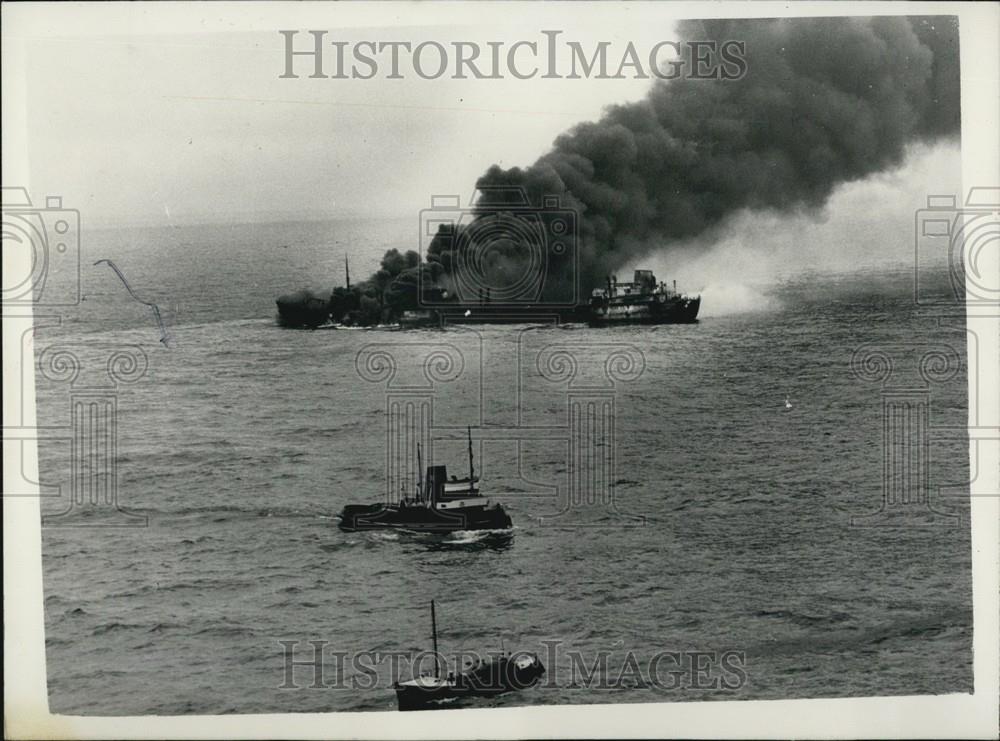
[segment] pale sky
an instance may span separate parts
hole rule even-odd
[[[278,79],[284,68],[284,38],[272,32],[161,34],[103,36],[63,30],[59,37],[25,41],[29,165],[33,193],[62,195],[66,206],[80,208],[90,222],[135,223],[358,214],[411,215],[428,206],[433,194],[471,195],[475,180],[492,163],[528,165],[547,150],[555,136],[577,122],[597,117],[606,104],[642,98],[649,80],[462,80],[386,79],[382,74],[371,80],[308,79],[309,60],[301,61],[301,79]],[[297,41],[308,47],[307,28],[328,29],[328,39],[439,41],[544,41],[541,30],[552,27],[511,16],[507,25],[338,28],[335,24],[300,26]],[[587,47],[600,40],[646,48],[663,39],[676,39],[673,21],[630,23],[624,15],[616,31],[562,22],[563,38],[579,40]]]
[[[29,186],[37,204],[49,195],[62,195],[65,208],[79,208],[84,226],[146,225],[336,217],[345,215],[415,217],[437,193],[471,197],[475,180],[490,164],[528,165],[547,150],[556,136],[576,123],[598,117],[606,105],[642,98],[651,81],[578,79],[424,80],[409,72],[405,79],[309,79],[305,59],[298,79],[284,79],[284,40],[278,29],[297,29],[301,43],[308,45],[307,29],[327,30],[327,40],[424,41],[544,41],[543,30],[561,29],[561,40],[579,40],[586,48],[607,40],[619,51],[630,41],[640,50],[677,37],[670,4],[566,6],[560,3],[503,6],[450,3],[420,13],[414,5],[298,4],[243,6],[240,14],[218,11],[219,4],[199,4],[196,10],[174,3],[162,5],[98,4],[75,14],[56,6],[26,22],[21,8],[4,7],[5,118],[18,99],[7,82],[15,59],[23,71]],[[857,233],[857,252],[868,255],[872,239],[899,254],[909,248],[893,236],[906,231],[925,194],[961,190],[959,150],[954,144],[919,150],[902,170],[841,188],[824,215],[832,226],[825,231],[812,227],[808,244],[821,262],[827,240],[841,245],[846,227]],[[799,222],[754,229],[748,240],[801,245]],[[261,8],[259,19],[247,9]]]

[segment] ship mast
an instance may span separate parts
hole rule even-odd
[[[434,673],[435,679],[439,678],[438,649],[438,645],[436,625],[436,619],[435,602],[432,598],[431,603],[432,631],[433,648],[434,658]]]
[[[345,271],[346,287],[349,292],[350,289],[350,285],[349,264],[347,255],[345,255]]]

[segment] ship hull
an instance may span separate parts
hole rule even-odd
[[[428,328],[441,326],[441,319],[436,311],[428,310],[414,310],[403,312],[399,319],[399,324],[402,329],[409,329]]]
[[[591,307],[588,321],[591,326],[603,326],[623,324],[680,324],[696,322],[700,306],[700,297],[680,297],[661,302],[657,300],[609,302],[603,302]]]
[[[347,505],[341,513],[339,526],[342,530],[351,531],[398,529],[411,531],[444,534],[458,531],[475,530],[496,530],[509,529],[512,525],[511,519],[500,505],[442,510],[421,505],[411,506],[373,504],[369,505]]]
[[[278,321],[281,326],[292,328],[315,328],[327,322],[330,318],[329,303],[319,298],[302,299],[297,297],[283,297],[276,301],[278,313]]]
[[[456,698],[460,696],[456,691],[453,684],[447,683],[438,686],[422,687],[396,686],[396,690],[398,709],[402,711],[407,711],[429,709],[436,705]]]

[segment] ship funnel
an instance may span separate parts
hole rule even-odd
[[[439,502],[443,497],[445,483],[447,479],[447,468],[443,465],[438,465],[434,466],[428,466],[426,470],[426,492],[429,497],[432,506]]]

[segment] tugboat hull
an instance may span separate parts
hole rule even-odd
[[[448,533],[467,530],[492,530],[509,529],[512,525],[511,519],[500,505],[445,510],[419,505],[412,506],[379,504],[365,505],[348,505],[341,511],[339,528],[349,531],[396,529],[433,533]]]

